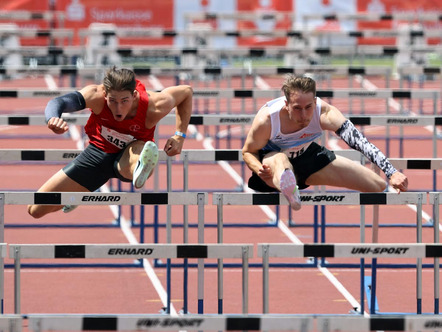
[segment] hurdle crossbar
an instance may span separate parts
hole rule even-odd
[[[43,150],[37,149],[0,149],[0,163],[6,162],[29,161],[61,162],[69,161],[76,158],[83,150],[75,149],[47,149]],[[159,150],[159,161],[165,161],[169,158],[175,161],[176,157],[174,156],[168,156],[163,150]]]
[[[347,20],[370,21],[388,21],[392,20],[411,21],[417,20],[418,21],[440,21],[442,17],[440,13],[436,11],[437,12],[414,13],[402,12],[392,13],[371,13],[367,12],[363,13],[342,13],[326,15],[322,14],[309,14],[303,15],[303,20],[307,20],[311,19],[318,20],[332,20],[343,21]]]
[[[70,161],[78,156],[83,151],[78,149],[47,149],[43,150],[37,149],[0,149],[0,162],[7,162],[34,161],[59,162]],[[191,149],[183,149],[178,158],[182,161],[198,162],[237,161],[243,161],[241,149],[219,149],[213,150]],[[442,169],[442,158],[389,158],[389,160],[396,168],[401,169],[439,170]],[[360,161],[365,158],[360,152],[350,149],[334,150],[335,154],[348,158],[355,161]],[[159,161],[165,161],[169,158],[176,160],[177,158],[167,156],[163,150],[159,150]]]
[[[363,38],[369,38],[378,37],[389,38],[405,36],[418,37],[436,38],[440,37],[440,30],[431,28],[425,29],[422,28],[409,31],[404,30],[384,29],[373,29],[348,31],[332,30],[304,30],[300,29],[294,30],[285,29],[265,30],[256,29],[238,30],[224,30],[220,29],[212,30],[204,30],[204,38],[218,37],[235,38],[241,38],[259,36],[263,36],[271,38],[291,38],[306,39],[312,37],[323,36]],[[79,30],[79,36],[82,38],[90,36],[114,36],[120,38],[160,38],[193,37],[201,36],[201,30],[192,30],[188,29],[176,30],[157,28],[134,28],[120,28],[101,31],[84,28]]]
[[[296,74],[315,73],[324,73],[332,75],[363,75],[367,76],[374,75],[387,75],[391,74],[391,66],[353,66],[339,65],[335,66],[325,65],[300,65],[298,66],[274,66],[245,68],[217,66],[176,67],[164,68],[145,66],[128,66],[138,75],[177,76],[181,74],[198,75],[210,75],[227,77],[240,76],[263,75],[274,75],[290,73]],[[19,74],[38,75],[50,74],[55,76],[70,75],[86,76],[95,75],[97,72],[106,70],[106,67],[101,66],[87,65],[83,67],[79,67],[75,65],[52,65],[54,66],[41,65],[34,67],[19,65],[17,66],[0,66],[0,74],[13,75]],[[415,67],[398,67],[398,73],[409,74],[413,73],[418,74],[440,74],[440,67],[433,67],[417,66]]]
[[[316,321],[318,331],[402,331],[426,331],[439,329],[442,325],[442,318],[438,315],[375,315],[369,317],[344,315],[342,316],[317,316]]]
[[[29,318],[29,328],[33,331],[40,332],[44,331],[67,330],[72,331],[95,330],[130,331],[148,330],[163,331],[195,330],[202,331],[229,331],[233,330],[268,331],[276,330],[285,331],[299,331],[306,332],[312,330],[313,326],[314,317],[306,315],[258,315],[254,314],[250,315],[187,315],[181,316],[159,315],[141,315],[137,314],[125,315],[87,315],[81,314],[61,315],[40,315],[32,314],[28,316]]]
[[[194,258],[200,260],[214,258],[220,259],[225,258],[242,258],[242,297],[243,313],[248,313],[248,259],[253,256],[253,244],[181,244],[177,245],[171,244],[140,244],[134,245],[112,244],[92,244],[80,245],[76,244],[48,245],[33,245],[11,244],[9,247],[9,257],[14,259],[14,305],[16,314],[20,313],[21,309],[21,302],[20,298],[21,290],[21,281],[20,277],[21,263],[21,259],[74,259],[105,258],[109,259],[134,258],[134,259],[163,258],[171,259],[174,258],[189,259]],[[204,291],[198,287],[198,307],[202,309],[204,305]],[[204,285],[204,274],[202,269],[202,273],[198,273],[198,285]],[[168,307],[170,304],[170,296],[168,296]],[[218,301],[222,301],[222,296]],[[222,287],[218,284],[218,288]],[[198,313],[203,313],[202,310]]]
[[[221,48],[204,48],[198,47],[166,48],[147,46],[127,46],[117,47],[91,46],[90,50],[96,54],[107,54],[113,52],[124,57],[172,57],[188,55],[197,56],[206,56],[210,54],[218,55],[252,57],[281,56],[289,54],[301,54],[305,55],[316,54],[320,56],[347,55],[377,55],[392,56],[399,54],[421,53],[422,54],[433,53],[442,54],[442,46],[438,45],[425,45],[395,46],[361,45],[353,46],[310,47],[239,47],[231,49]],[[11,49],[0,48],[0,56],[4,56],[13,53],[17,53],[27,56],[46,56],[50,55],[71,56],[77,56],[82,57],[86,51],[85,46],[78,46],[50,47],[44,48],[33,46],[20,46],[22,47]]]
[[[4,242],[4,235],[2,232],[0,235],[0,289],[0,313],[3,314],[4,312],[4,279],[5,281],[4,274],[4,258],[6,257],[5,252],[6,254],[6,244],[2,242]],[[2,206],[1,205],[0,207],[0,218],[3,218],[4,214],[4,210]],[[0,196],[0,206],[2,198],[4,197]],[[1,322],[0,322],[0,328],[1,326]]]
[[[92,192],[88,193],[74,192],[4,192],[5,198],[4,205],[26,205],[30,204],[47,205],[168,205],[172,204],[177,205],[198,205],[201,203],[199,199],[200,195],[204,195],[204,204],[207,204],[208,198],[207,193],[177,192],[157,192],[141,193],[119,192],[104,193]]]
[[[429,192],[429,201],[433,206],[433,229],[434,243],[440,243],[440,237],[439,233],[442,228],[440,224],[440,205],[442,201],[441,196],[439,192]],[[439,314],[439,309],[440,287],[439,283],[440,279],[440,274],[439,276],[440,268],[439,263],[440,259],[436,257],[434,260],[434,285],[435,283],[434,292],[434,312]]]
[[[299,65],[297,66],[272,66],[247,68],[212,66],[181,67],[162,68],[147,66],[128,66],[138,75],[176,76],[181,74],[198,75],[217,75],[231,77],[229,76],[256,75],[274,75],[292,73],[298,75],[308,73],[312,73],[336,75],[361,75],[366,76],[385,75],[391,73],[391,66],[364,66],[342,65],[333,66],[327,65]],[[83,67],[79,67],[75,65],[52,65],[54,66],[41,65],[34,67],[19,65],[17,66],[0,66],[0,74],[12,75],[19,74],[24,74],[41,75],[50,74],[55,76],[66,75],[77,75],[82,76],[93,75],[97,72],[106,70],[106,67],[101,66],[87,65]],[[441,74],[442,68],[437,66],[428,66],[419,65],[415,66],[399,66],[397,70],[400,77],[407,75],[434,75]]]
[[[405,192],[400,194],[384,192],[380,193],[334,192],[327,192],[325,193],[301,193],[300,197],[303,205],[394,205],[419,204],[426,203],[426,193]],[[222,206],[225,205],[289,205],[287,199],[280,193],[213,193],[213,204]]]
[[[235,315],[186,315],[182,316],[139,314],[109,314],[105,315],[89,314],[28,314],[29,330],[37,332],[60,330],[74,331],[95,330],[130,331],[135,331],[153,329],[157,331],[176,331],[180,330],[219,331],[244,330],[257,331],[298,331],[302,332],[315,331],[358,331],[362,332],[375,331],[429,331],[438,329],[442,324],[442,318],[438,315],[387,315],[366,317],[353,315],[288,315],[284,314],[278,315],[269,314]],[[5,321],[14,320],[21,323],[21,317],[12,315],[4,318]],[[19,330],[14,331],[21,331],[21,325]]]
[[[275,243],[273,244],[258,244],[258,257],[264,257],[265,254],[271,257],[329,257],[352,258],[371,258],[375,257],[382,258],[433,258],[442,256],[442,245],[438,244],[406,243],[350,243],[328,244],[323,243],[319,244],[289,244]]]
[[[0,20],[45,20],[49,21],[57,18],[64,21],[65,15],[65,11],[38,11],[16,10],[8,11],[0,10]]]
[[[318,97],[333,98],[377,98],[384,99],[388,98],[409,99],[436,99],[440,97],[441,92],[437,90],[421,89],[379,89],[375,91],[371,91],[356,89],[336,89],[332,90],[318,90],[316,94]],[[225,98],[229,99],[238,98],[244,99],[251,98],[276,98],[281,96],[281,89],[268,89],[264,90],[256,89],[223,89],[211,90],[207,89],[201,90],[195,89],[193,92],[193,98]],[[16,89],[12,90],[6,89],[0,89],[0,98],[22,98],[55,97],[63,95],[67,93],[75,91],[75,89],[65,89],[49,90],[45,89],[41,90],[37,89]]]
[[[286,18],[292,20],[296,20],[296,14],[292,12],[275,12],[245,11],[237,12],[239,11],[231,12],[187,12],[183,13],[183,17],[188,20],[220,20],[218,19],[227,20],[280,20]]]
[[[54,29],[30,29],[18,28],[15,30],[2,28],[0,25],[0,36],[5,35],[9,36],[12,35],[17,36],[23,38],[35,38],[44,37],[65,38],[63,37],[73,38],[75,32],[71,29],[58,28]]]
[[[405,115],[392,115],[388,116],[378,115],[353,116],[353,115],[348,117],[355,125],[380,125],[403,126],[438,126],[442,125],[442,116],[430,115],[423,115],[412,117]],[[190,124],[197,125],[246,125],[251,124],[254,118],[255,114],[228,114],[224,115],[210,114],[204,114],[200,115],[192,115],[190,119]],[[0,115],[0,125],[46,125],[46,123],[44,115]],[[88,119],[90,114],[69,114],[65,113],[61,116],[68,124],[79,125],[86,125]],[[172,125],[175,124],[175,114],[169,114],[161,120],[160,124]]]

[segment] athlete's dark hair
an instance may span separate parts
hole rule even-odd
[[[108,94],[111,90],[120,91],[129,91],[132,93],[134,92],[136,85],[135,75],[133,71],[128,69],[122,68],[118,69],[114,66],[108,69],[103,80],[104,89]]]
[[[296,76],[292,74],[288,74],[286,77],[281,89],[288,100],[290,96],[291,92],[298,90],[303,93],[307,93],[312,92],[314,97],[316,96],[316,82],[312,78],[303,76],[302,77]]]

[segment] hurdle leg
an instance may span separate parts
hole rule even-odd
[[[249,255],[249,251],[247,246],[244,246],[242,250],[242,268],[243,272],[242,276],[242,280],[243,306],[243,313],[246,314],[248,313],[248,269]]]
[[[360,313],[363,315],[365,308],[365,259],[361,257],[360,264],[360,284],[361,286],[360,291]],[[361,205],[360,208],[360,241],[361,243],[365,243],[365,206]]]
[[[167,269],[166,267],[167,273],[167,298],[166,313],[170,315],[171,309],[171,260],[169,257],[167,260]],[[172,241],[172,232],[171,227],[172,229],[171,214],[172,207],[169,203],[166,208],[167,212],[166,243],[170,244]],[[167,191],[169,194],[172,190],[171,171],[171,159],[169,156],[167,159]]]
[[[0,257],[0,313],[3,314],[4,312],[4,261],[3,257]],[[0,195],[0,243],[4,243],[4,212],[5,198],[5,194],[3,193],[1,194]]]
[[[434,314],[439,314],[439,279],[440,281],[439,272],[440,268],[439,267],[439,259],[437,256],[434,260]],[[439,196],[438,194],[434,196],[433,215],[434,239],[434,243],[439,244]]]
[[[262,254],[263,276],[263,313],[265,314],[269,312],[269,246],[267,245],[263,245],[262,250]]]
[[[377,259],[373,257],[372,262],[372,274],[371,285],[370,308],[370,314],[376,314],[376,287],[377,277],[376,279],[377,273]],[[378,243],[379,219],[379,205],[373,205],[373,209],[372,232],[372,243]],[[379,175],[381,170],[374,165],[373,166],[373,171]]]
[[[218,259],[218,272],[217,270],[218,276],[218,314],[223,314],[223,259]],[[223,243],[223,196],[219,195],[217,203],[217,237],[218,243]]]
[[[200,314],[204,313],[204,259],[200,258],[198,260],[198,313]],[[200,193],[197,195],[198,205],[198,243],[204,244],[204,194]]]
[[[184,314],[188,314],[188,260],[186,257],[183,261],[183,308],[182,310]],[[183,243],[188,243],[188,206],[183,204]],[[188,193],[188,157],[187,152],[184,156],[183,167],[183,191]]]
[[[376,312],[376,299],[377,265],[377,259],[373,257],[372,262],[372,274],[371,285],[370,308],[370,314],[375,314]],[[378,243],[379,215],[379,206],[374,204],[373,208],[373,212],[372,235],[372,243]]]
[[[14,313],[16,314],[20,314],[21,312],[21,308],[20,295],[21,291],[20,289],[21,285],[20,280],[21,282],[20,275],[20,264],[21,266],[20,257],[20,249],[17,247],[14,252]]]
[[[422,258],[417,258],[417,269],[416,274],[417,272],[416,281],[417,285],[416,285],[417,307],[417,314],[422,314]],[[422,194],[419,194],[417,207],[417,243],[422,243]]]

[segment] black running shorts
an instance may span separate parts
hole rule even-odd
[[[127,179],[120,175],[117,168],[118,162],[123,154],[124,150],[117,153],[108,153],[104,152],[90,143],[76,158],[63,168],[63,170],[67,176],[92,192],[96,190],[106,183],[111,178],[117,178],[125,182],[131,182],[132,180]]]
[[[308,186],[305,182],[308,177],[314,173],[320,170],[336,159],[336,155],[331,151],[324,147],[312,142],[304,153],[297,157],[289,159],[293,167],[299,189],[306,189]],[[257,174],[253,172],[251,177],[249,178],[248,183],[249,188],[261,192],[277,192],[278,190],[267,185]],[[262,161],[266,152],[261,150],[259,154],[260,161]]]

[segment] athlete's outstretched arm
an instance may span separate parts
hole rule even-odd
[[[55,98],[50,100],[47,105],[45,109],[45,117],[48,127],[52,131],[57,134],[62,134],[68,130],[68,126],[66,122],[61,118],[62,113],[79,111],[85,108],[86,104],[85,100],[83,96],[80,92],[76,91]]]
[[[346,119],[337,108],[324,102],[321,118],[321,124],[324,130],[325,129],[333,131],[346,142],[348,146],[360,152],[383,171],[389,180],[391,185],[397,192],[406,191],[408,190],[408,181],[407,177],[396,169],[378,147],[377,147],[366,138],[364,134],[357,129],[350,120]]]

